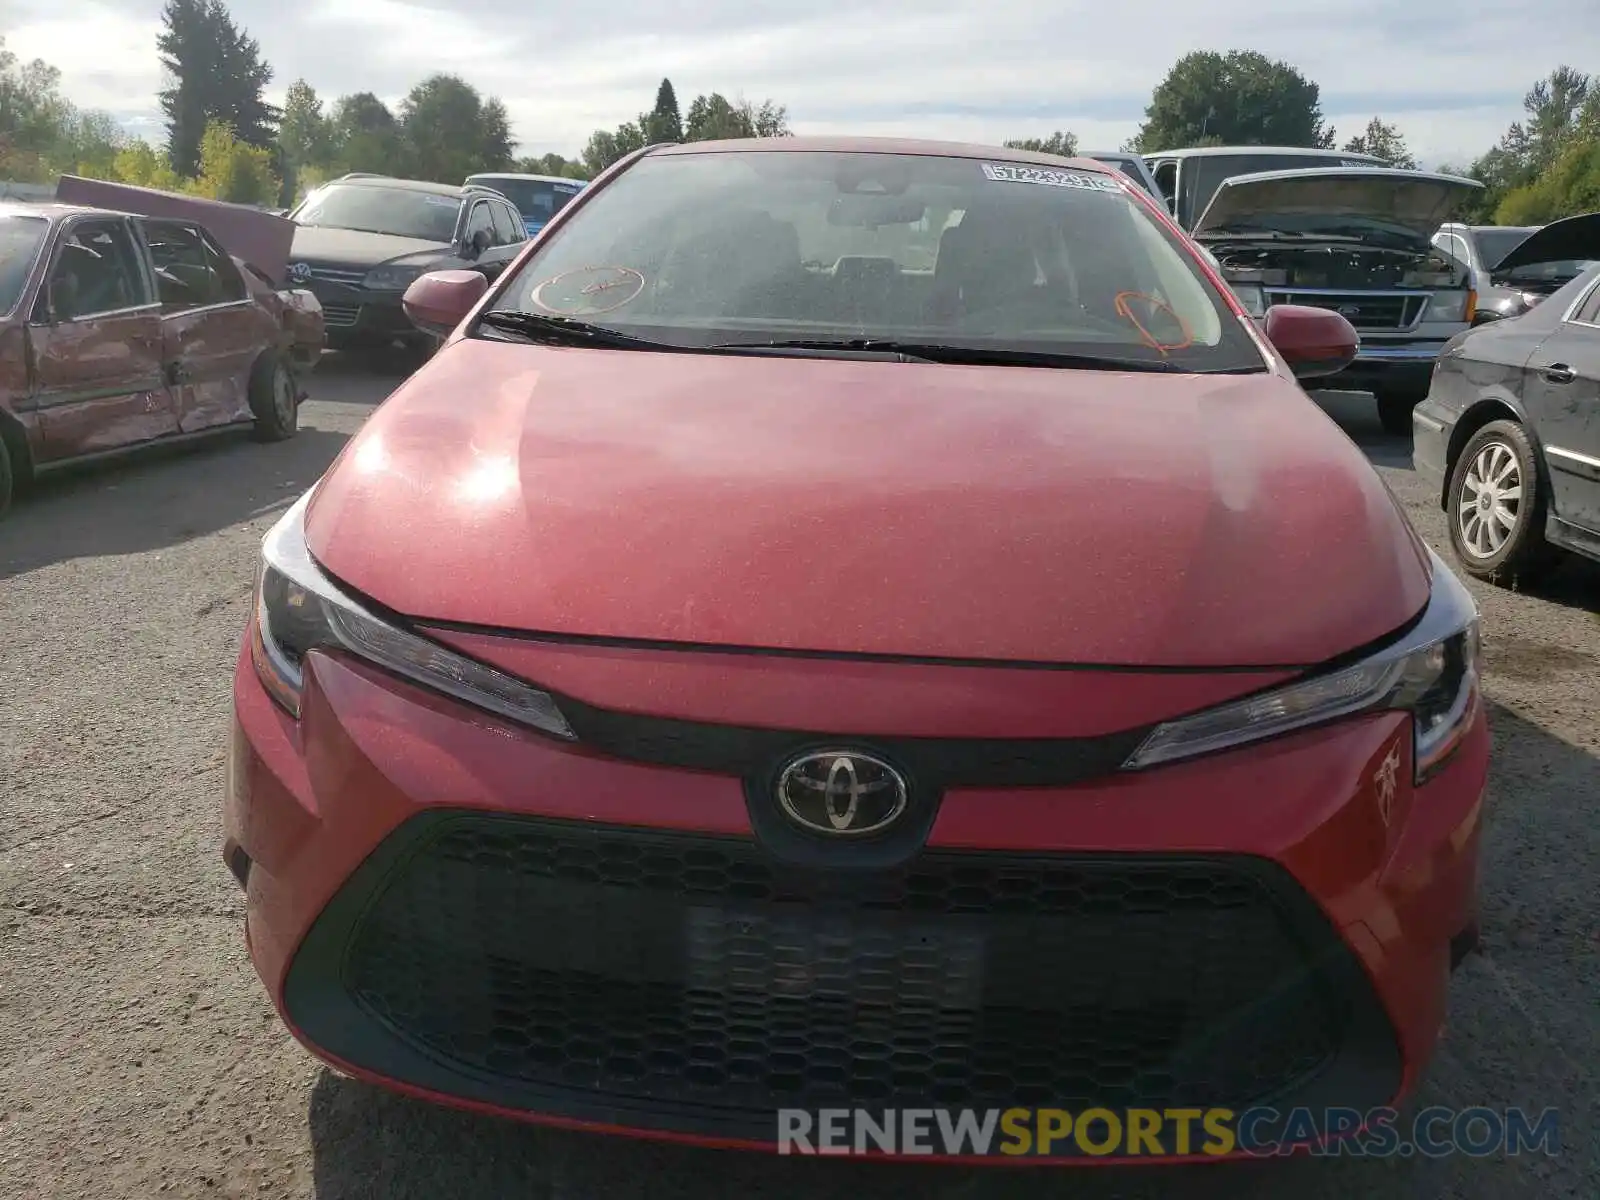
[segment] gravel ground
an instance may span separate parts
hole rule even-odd
[[[0,1197],[314,1196],[326,1200],[427,1198],[840,1197],[1211,1196],[1545,1198],[1600,1195],[1600,898],[1600,571],[1576,564],[1537,596],[1474,587],[1483,605],[1495,758],[1483,894],[1486,953],[1463,966],[1452,989],[1452,1025],[1423,1092],[1426,1103],[1560,1109],[1561,1156],[1256,1163],[1181,1171],[957,1171],[689,1151],[545,1131],[438,1110],[360,1085],[319,1068],[278,1025],[243,951],[240,896],[219,859],[219,815],[230,668],[246,613],[259,538],[276,513],[314,480],[394,382],[333,362],[317,379],[296,440],[266,447],[242,439],[47,483],[0,527],[0,822]],[[1444,548],[1442,518],[1409,471],[1409,446],[1382,437],[1363,396],[1322,401],[1373,457],[1431,542]]]

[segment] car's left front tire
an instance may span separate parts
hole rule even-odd
[[[1547,510],[1548,481],[1544,464],[1522,424],[1509,419],[1489,422],[1472,437],[1454,463],[1447,492],[1446,515],[1452,547],[1463,568],[1473,577],[1500,584],[1533,582],[1558,563],[1562,552],[1544,539]]]

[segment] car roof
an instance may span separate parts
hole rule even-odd
[[[468,176],[467,183],[483,180],[515,180],[571,184],[580,185],[587,181],[573,179],[568,177],[537,174],[506,172],[482,172]]]
[[[323,186],[339,185],[354,187],[370,187],[394,190],[405,190],[463,199],[474,190],[461,185],[444,184],[430,181],[413,180],[395,177],[360,175],[353,178],[338,178],[326,181]]]
[[[53,220],[59,220],[81,214],[99,214],[115,216],[127,216],[136,215],[112,210],[79,205],[66,204],[54,201],[32,202],[5,200],[0,202],[0,216],[28,216]]]
[[[1373,155],[1329,149],[1260,145],[1242,145],[1238,146],[1212,146],[1160,151],[1143,154],[1144,158],[1180,158],[1222,156],[1234,156],[1242,154],[1271,154],[1277,156],[1300,156],[1316,158],[1334,158],[1365,161],[1388,166],[1387,161]]]
[[[768,152],[869,153],[914,156],[946,157],[1028,163],[1056,167],[1069,164],[1078,169],[1114,176],[1118,174],[1103,163],[1082,157],[1067,158],[1031,151],[972,143],[881,137],[814,136],[810,137],[754,138],[662,144],[649,149],[646,153],[665,156],[704,153]]]

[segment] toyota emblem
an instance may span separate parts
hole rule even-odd
[[[288,272],[290,280],[295,283],[307,283],[312,277],[312,269],[309,263],[300,262],[289,265]]]
[[[779,773],[775,792],[779,804],[788,819],[810,832],[836,837],[859,837],[882,831],[899,819],[908,807],[909,793],[905,777],[891,765],[875,757],[855,751],[829,749],[804,753],[790,760]]]

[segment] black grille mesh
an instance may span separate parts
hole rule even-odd
[[[346,940],[342,983],[359,1005],[411,1045],[466,1070],[537,1088],[578,1089],[632,1104],[764,1111],[788,1106],[1243,1105],[1275,1094],[1323,1066],[1340,1046],[1350,1005],[1323,968],[1343,951],[1328,928],[1308,930],[1285,909],[1287,879],[1252,859],[1033,858],[930,852],[888,875],[809,874],[773,863],[752,842],[470,815],[446,822],[414,849],[367,906]]]

